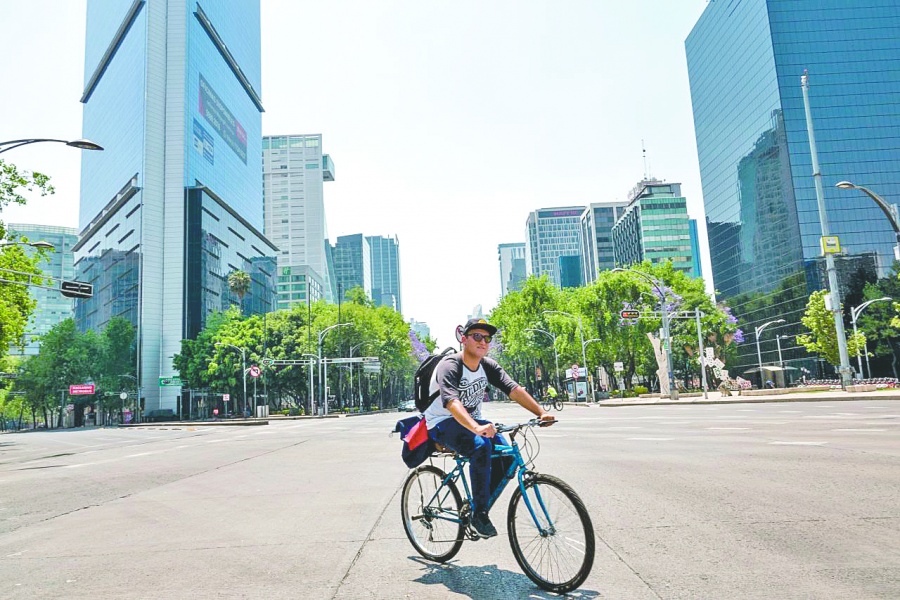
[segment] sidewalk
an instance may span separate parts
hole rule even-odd
[[[850,401],[869,400],[873,401],[900,400],[900,389],[889,389],[870,392],[858,392],[850,393],[840,390],[813,392],[800,392],[776,395],[738,396],[736,393],[729,397],[723,397],[720,391],[708,391],[708,398],[704,399],[702,395],[683,398],[673,401],[667,398],[612,398],[594,403],[583,403],[565,402],[566,407],[589,407],[587,408],[657,405],[722,404],[772,403],[797,402]]]

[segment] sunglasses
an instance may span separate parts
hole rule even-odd
[[[491,343],[493,336],[479,333],[480,332],[476,332],[469,335],[468,337],[472,337],[476,342],[486,341],[484,342]]]

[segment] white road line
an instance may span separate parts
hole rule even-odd
[[[885,429],[863,428],[848,428],[844,429],[834,429],[830,431],[837,432],[882,432],[886,431]]]
[[[746,431],[751,430],[750,428],[740,427],[709,427],[706,429],[711,430],[739,430]]]
[[[606,428],[608,430],[629,430],[640,429],[643,427],[633,426],[614,426]]]
[[[888,408],[885,406],[867,406],[861,408],[870,409],[877,409]]]
[[[229,441],[225,439],[215,439],[213,440],[208,440],[205,442],[210,444],[213,443],[218,443],[226,441]]]
[[[826,444],[829,442],[804,442],[782,441],[777,441],[773,442],[770,442],[770,445],[787,445],[810,446],[821,446]]]
[[[738,409],[737,412],[759,412],[755,409]]]
[[[631,438],[626,438],[627,440],[636,441],[670,441],[674,438],[647,437],[633,437]]]
[[[782,410],[777,412],[784,413],[791,413],[798,414],[802,412],[803,411],[791,410]]]
[[[865,425],[872,425],[885,426],[896,425],[900,425],[900,422],[872,422],[868,423],[862,423]]]
[[[891,419],[900,418],[900,415],[882,415],[878,416],[872,416],[868,418],[887,419]]]

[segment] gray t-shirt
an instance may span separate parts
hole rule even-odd
[[[430,385],[430,394],[440,391],[438,396],[424,412],[427,428],[431,429],[438,423],[448,418],[453,418],[452,414],[446,407],[451,400],[457,399],[461,402],[473,419],[481,419],[481,406],[489,384],[495,386],[508,395],[518,386],[495,360],[485,356],[475,371],[471,370],[464,364],[461,352],[449,355],[440,361],[433,373]]]

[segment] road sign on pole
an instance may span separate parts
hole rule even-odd
[[[248,373],[251,377],[256,378],[260,376],[261,372],[260,367],[256,365],[252,365],[248,370]]]
[[[69,385],[69,395],[90,395],[95,393],[95,388],[94,384],[80,384],[76,385]]]
[[[162,387],[171,386],[182,387],[182,380],[178,377],[159,377],[159,386]]]
[[[614,362],[614,370],[617,372],[623,372],[624,370],[624,363],[622,362]]]
[[[637,310],[623,310],[619,313],[622,319],[636,319],[640,318],[641,313]]]
[[[74,298],[91,298],[93,295],[93,284],[76,281],[71,281],[63,280],[60,284],[60,291],[63,296]]]

